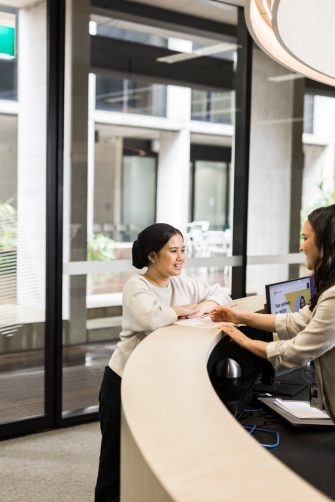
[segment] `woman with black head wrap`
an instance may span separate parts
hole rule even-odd
[[[157,223],[146,228],[139,235],[132,248],[132,259],[134,267],[141,269],[147,267],[145,272],[131,277],[124,286],[122,303],[123,307],[122,329],[119,342],[106,368],[99,397],[100,407],[99,407],[102,437],[99,470],[95,494],[95,502],[115,502],[119,501],[120,451],[120,390],[122,374],[128,358],[139,343],[149,334],[160,327],[172,324],[179,318],[197,317],[210,312],[219,304],[232,305],[231,299],[219,284],[209,285],[198,280],[180,276],[185,259],[185,246],[182,233],[172,226],[164,223]]]

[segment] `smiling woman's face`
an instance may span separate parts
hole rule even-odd
[[[185,260],[185,246],[183,238],[178,234],[174,234],[170,239],[160,250],[157,254],[154,251],[150,257],[153,262],[158,273],[165,277],[176,276],[180,274]]]
[[[300,251],[304,253],[306,257],[306,265],[309,270],[314,270],[316,262],[319,257],[320,252],[316,245],[315,238],[315,233],[309,221],[310,220],[306,220],[303,226],[302,237],[302,241],[300,247]]]

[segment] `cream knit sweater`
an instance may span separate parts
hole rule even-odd
[[[177,316],[172,306],[178,306],[190,304],[196,304],[210,299],[218,304],[230,305],[233,301],[219,284],[209,285],[198,280],[180,276],[170,278],[168,287],[158,287],[146,280],[143,275],[138,274],[133,276],[128,280],[123,289],[123,307],[122,330],[120,334],[120,340],[109,362],[110,368],[121,377],[125,366],[130,355],[143,338],[158,328],[172,324],[177,321]]]

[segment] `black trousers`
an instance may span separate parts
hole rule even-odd
[[[103,379],[99,395],[99,409],[101,433],[102,435],[98,474],[95,492],[95,502],[119,502],[120,492],[120,441],[121,419],[121,378],[107,366],[105,370]]]

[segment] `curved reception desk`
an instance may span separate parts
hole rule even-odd
[[[211,384],[207,370],[207,362],[212,350],[222,337],[219,329],[204,329],[173,325],[156,330],[140,344],[127,363],[122,383],[121,472],[121,502],[213,502],[253,500],[301,500],[314,502],[328,499],[278,460],[246,432],[220,400]],[[264,297],[253,297],[240,300],[242,309],[255,310],[263,309]]]

